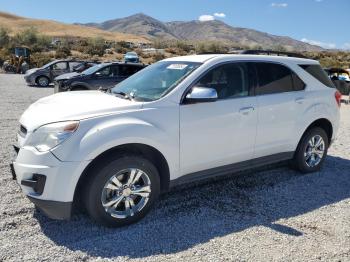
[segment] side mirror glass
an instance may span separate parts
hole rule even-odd
[[[190,92],[186,95],[185,101],[187,104],[190,103],[210,102],[213,102],[217,100],[218,98],[218,96],[216,91],[214,88],[204,87],[193,87]]]

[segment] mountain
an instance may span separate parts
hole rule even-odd
[[[30,27],[34,27],[41,33],[49,36],[56,37],[64,37],[68,36],[79,37],[102,37],[108,40],[123,41],[148,42],[148,40],[141,36],[137,35],[127,34],[119,32],[111,32],[103,30],[97,28],[89,27],[78,25],[67,24],[50,20],[44,20],[34,19],[17,16],[12,14],[6,13],[0,11],[0,27],[4,27],[9,29],[12,34],[16,33],[26,28]]]
[[[167,40],[180,40],[203,41],[221,41],[225,43],[233,42],[237,44],[251,46],[261,46],[265,48],[271,48],[281,45],[285,47],[289,50],[302,51],[319,51],[323,50],[321,47],[305,43],[286,36],[277,36],[251,29],[230,26],[221,21],[216,20],[203,22],[199,21],[183,21],[169,22],[165,23],[144,14],[140,13],[128,17],[106,21],[101,23],[97,23],[79,24],[113,32],[127,33],[149,38],[161,38]]]

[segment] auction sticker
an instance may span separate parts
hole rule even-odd
[[[184,64],[172,64],[168,66],[167,69],[170,69],[181,70],[185,69],[188,65]]]

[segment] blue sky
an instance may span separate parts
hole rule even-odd
[[[228,0],[101,0],[59,0],[55,1],[41,0],[0,0],[0,10],[28,17],[57,20],[68,23],[79,22],[98,22],[127,16],[135,13],[142,12],[162,21],[186,20],[209,19],[216,19],[221,20],[233,26],[246,27],[273,34],[289,36],[299,40],[312,42],[330,48],[343,48],[350,49],[350,0]]]

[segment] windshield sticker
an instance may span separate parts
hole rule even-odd
[[[172,64],[168,66],[167,69],[170,69],[181,70],[185,69],[188,65],[184,64]]]

